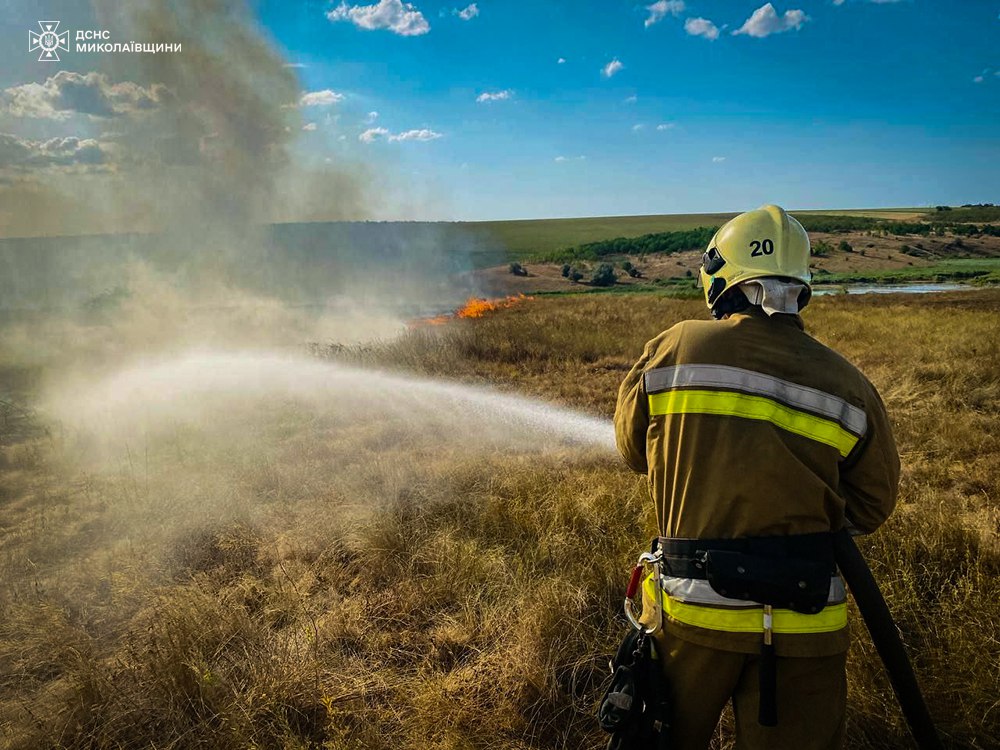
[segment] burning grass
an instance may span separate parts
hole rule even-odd
[[[626,568],[654,530],[643,482],[606,454],[582,449],[469,451],[463,434],[441,443],[445,430],[375,415],[346,427],[315,406],[274,398],[248,413],[225,405],[204,425],[173,423],[127,446],[98,447],[86,434],[30,416],[48,431],[27,428],[20,416],[0,442],[0,582],[0,744],[14,748],[58,747],[515,748],[600,747],[604,740],[592,716],[610,654],[625,627],[619,609]],[[903,456],[902,504],[885,528],[862,544],[898,622],[949,748],[1000,746],[1000,647],[994,633],[1000,614],[1000,385],[1000,291],[985,290],[952,295],[816,299],[806,314],[808,327],[868,372],[886,399]],[[700,302],[624,295],[534,300],[462,323],[419,328],[384,346],[336,351],[354,362],[490,384],[609,416],[617,384],[647,339],[679,318],[705,316]],[[856,615],[850,669],[849,747],[866,749],[910,747],[893,697]],[[730,747],[730,734],[722,729],[714,747]],[[457,414],[455,424],[474,421],[472,411]]]
[[[491,299],[485,298],[471,297],[459,308],[453,312],[427,318],[418,319],[411,324],[410,328],[428,325],[442,325],[454,319],[479,319],[495,311],[507,309],[528,300],[534,299],[524,294],[520,294]]]

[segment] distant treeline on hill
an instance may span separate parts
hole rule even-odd
[[[966,209],[931,212],[931,221],[909,221],[891,220],[860,216],[807,214],[795,216],[809,233],[838,233],[866,231],[878,232],[890,235],[908,235],[953,234],[963,236],[983,235],[1000,236],[1000,226],[988,224],[979,225],[952,219],[952,215],[958,214]],[[705,248],[719,227],[699,227],[691,230],[645,234],[635,237],[621,237],[582,244],[561,250],[548,259],[553,262],[568,262],[576,260],[599,260],[608,256],[666,254]],[[989,208],[1000,213],[1000,208]],[[977,207],[977,211],[987,207]]]
[[[718,229],[717,227],[700,227],[691,230],[646,234],[636,237],[621,237],[584,244],[561,251],[552,260],[556,261],[577,260],[594,260],[613,255],[628,255],[667,254],[696,249],[703,249]]]

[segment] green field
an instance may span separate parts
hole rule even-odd
[[[454,225],[505,248],[513,260],[536,260],[548,257],[564,248],[617,237],[635,237],[647,234],[688,230],[703,227],[719,226],[735,216],[735,213],[672,214],[659,215],[592,217],[478,222],[460,222]],[[844,215],[896,220],[914,220],[927,210],[918,208],[811,210],[794,212],[805,215]]]
[[[952,259],[942,260],[930,266],[899,269],[876,269],[859,272],[825,273],[816,275],[814,280],[818,285],[833,284],[852,284],[859,283],[888,284],[928,281],[967,281],[978,284],[991,283],[1000,283],[1000,258],[987,258],[985,259]]]

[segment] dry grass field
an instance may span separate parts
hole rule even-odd
[[[644,485],[607,448],[535,427],[511,426],[480,402],[488,392],[411,384],[410,377],[437,378],[528,396],[604,418],[611,416],[617,385],[646,340],[680,319],[707,316],[701,302],[624,294],[535,299],[477,318],[418,328],[376,345],[313,348],[313,355],[254,360],[204,354],[179,362],[144,363],[93,382],[63,382],[58,351],[45,361],[3,366],[0,412],[0,746],[20,750],[39,748],[600,748],[606,742],[592,715],[607,674],[607,660],[625,629],[619,603],[629,565],[654,531]],[[817,299],[805,313],[807,328],[860,366],[881,390],[891,414],[904,466],[900,507],[882,531],[860,543],[897,619],[948,748],[1000,747],[1000,353],[1000,290]],[[910,748],[897,707],[858,617],[851,618],[849,748]],[[406,374],[404,378],[373,375],[370,368]],[[724,725],[714,746],[732,744]]]

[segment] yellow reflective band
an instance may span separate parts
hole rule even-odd
[[[650,415],[685,414],[709,414],[730,416],[767,421],[787,431],[831,446],[837,449],[842,457],[846,457],[858,442],[858,438],[833,421],[791,408],[765,397],[727,391],[687,390],[675,390],[648,395]]]
[[[685,624],[708,629],[730,632],[746,632],[763,633],[762,607],[729,610],[700,605],[688,604],[665,596],[664,601],[664,611],[671,619]],[[847,623],[847,604],[842,604],[826,606],[819,614],[807,615],[784,609],[774,609],[772,632],[793,634],[830,632],[842,629]]]
[[[718,631],[763,633],[763,606],[755,606],[733,609],[728,609],[685,603],[664,595],[663,604],[664,611],[670,619],[689,625]],[[818,614],[802,614],[786,609],[774,609],[772,629],[774,633],[796,634],[834,632],[847,626],[847,602],[827,606]],[[654,579],[651,575],[643,582],[648,596],[655,597]]]

